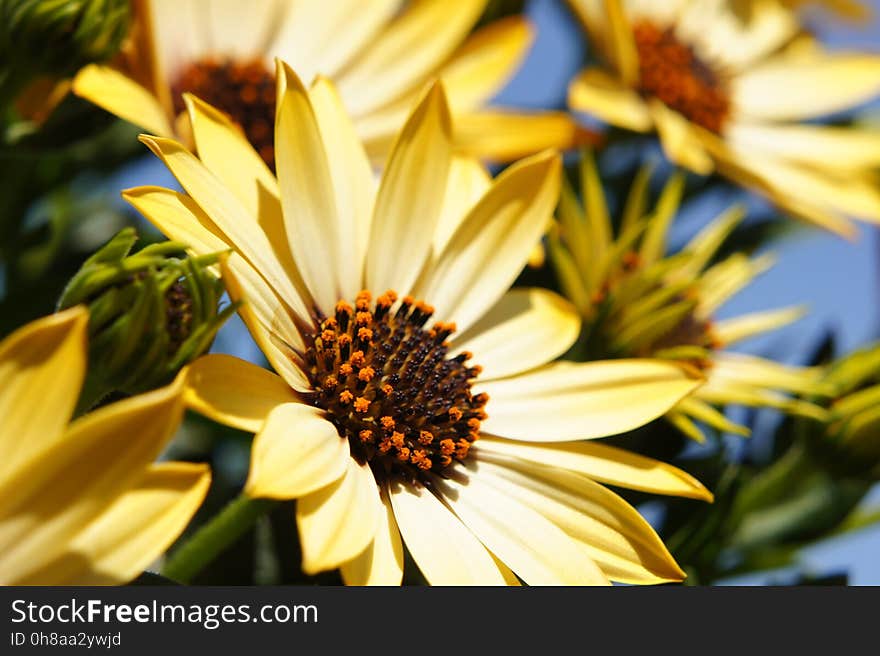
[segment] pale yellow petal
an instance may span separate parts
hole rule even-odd
[[[532,442],[552,442],[602,437],[632,430],[662,415],[701,384],[691,371],[675,365],[653,360],[617,360],[599,362],[577,363],[559,362],[507,379],[484,382],[477,379],[476,390],[488,393],[490,400],[486,409],[490,417],[482,424],[483,430],[491,434]]]
[[[250,285],[247,277],[237,275],[242,267],[236,267],[235,257],[231,257],[226,260],[221,260],[222,277],[231,301],[242,303],[238,311],[254,340],[277,372],[294,389],[301,392],[311,391],[311,381],[302,368],[297,344],[302,344],[302,339],[294,328],[293,335],[287,337],[291,320],[280,307],[276,309],[274,316],[267,314],[271,311],[271,300],[259,297],[259,288],[255,289]]]
[[[343,266],[341,284],[342,298],[352,299],[361,290],[363,265],[368,245],[373,206],[376,194],[376,183],[367,155],[341,100],[332,84],[327,79],[319,77],[310,90],[309,94],[324,144],[335,194],[338,224],[337,232],[341,241],[340,258],[348,258],[352,261]]]
[[[807,311],[805,307],[790,307],[779,309],[752,313],[729,319],[718,321],[712,325],[712,336],[722,344],[726,346],[775,330],[799,320],[806,315]]]
[[[489,101],[504,85],[520,66],[534,39],[534,28],[523,16],[510,16],[490,23],[476,32],[456,50],[454,55],[437,73],[443,79],[449,98],[450,106],[454,113],[475,109]]]
[[[483,369],[479,379],[485,381],[523,372],[546,363],[565,353],[575,342],[580,331],[581,321],[576,309],[566,300],[554,293],[536,288],[518,288],[508,292],[478,321],[466,331],[453,339],[451,356],[465,350],[474,353],[473,361]]]
[[[296,515],[303,555],[302,568],[305,573],[311,574],[335,568],[351,560],[366,549],[374,539],[379,523],[379,515],[385,511],[380,499],[376,481],[368,465],[359,465],[349,457],[344,475],[337,481],[299,499],[296,508]]]
[[[179,424],[183,410],[182,392],[185,370],[172,385],[100,408],[75,421],[66,432],[63,440],[31,458],[28,464],[0,486],[0,495],[5,501],[0,511],[0,547],[4,555],[0,562],[0,581],[6,583],[25,579],[62,552],[81,530],[114,502],[119,495],[137,483],[147,467],[159,454]]]
[[[398,17],[335,78],[346,105],[354,116],[360,116],[383,105],[422,83],[432,71],[436,70],[461,42],[481,14],[487,0],[460,0],[452,4],[445,0],[418,0]]]
[[[74,538],[64,552],[44,567],[18,583],[24,585],[119,585],[134,579],[170,546],[187,525],[204,499],[211,481],[210,469],[207,465],[173,462],[153,465],[134,488],[118,497],[111,506]]]
[[[662,462],[621,449],[593,441],[568,442],[548,444],[528,444],[483,436],[474,446],[478,460],[484,454],[500,462],[507,458],[512,466],[519,460],[552,468],[560,468],[581,474],[593,480],[621,487],[657,494],[669,495],[711,501],[713,496],[703,485],[687,472]]]
[[[615,581],[633,584],[655,584],[682,580],[686,577],[656,533],[634,508],[617,495],[601,485],[572,472],[551,467],[537,467],[524,462],[517,463],[514,467],[480,461],[480,472],[489,471],[493,485],[500,491],[534,509],[579,542],[608,578]]]
[[[353,560],[343,564],[339,569],[344,581],[348,585],[376,585],[393,586],[400,585],[403,577],[404,553],[400,534],[387,491],[382,489],[380,495],[385,510],[379,513],[376,534],[371,544],[358,556]]]
[[[226,354],[209,354],[198,359],[191,365],[184,396],[187,407],[225,425],[254,433],[260,430],[269,414],[274,408],[282,404],[297,403],[299,399],[286,382],[279,376],[259,366]]]
[[[355,260],[356,236],[343,222],[337,206],[329,158],[308,92],[294,71],[286,64],[278,60],[279,105],[276,116],[276,163],[288,243],[306,284],[319,308],[327,315],[331,314],[337,301],[347,296],[351,288],[358,288],[359,274]]]
[[[395,517],[408,550],[428,582],[433,585],[506,585],[505,578],[489,552],[449,509],[429,490],[422,486],[417,487],[406,483],[399,483],[391,488],[390,495]]]
[[[491,186],[491,176],[484,166],[477,159],[455,155],[452,159],[439,218],[434,232],[433,249],[434,253],[441,253],[455,232],[473,207]]]
[[[271,242],[256,220],[226,186],[197,159],[180,144],[171,140],[143,135],[140,139],[161,159],[184,188],[238,252],[242,254],[272,287],[274,291],[304,317],[309,315],[298,291],[288,273],[275,255]]]
[[[73,83],[74,93],[101,107],[109,112],[154,134],[166,137],[174,136],[174,132],[168,117],[159,102],[149,91],[132,80],[119,71],[108,66],[93,64],[82,69],[76,76]]]
[[[666,156],[673,162],[702,175],[707,175],[713,171],[713,161],[687,119],[676,111],[668,107],[658,100],[652,99],[648,105],[659,135]]]
[[[543,153],[514,164],[499,175],[490,189],[474,207],[453,235],[444,251],[437,255],[419,286],[417,295],[428,300],[436,309],[437,318],[455,321],[460,330],[466,329],[488,310],[507,290],[526,264],[532,248],[540,239],[548,225],[558,197],[561,171],[560,157],[554,153]]]
[[[633,33],[623,0],[604,0],[605,11],[608,29],[609,49],[614,64],[622,80],[626,85],[631,86],[637,83],[639,79],[639,62]]]
[[[409,118],[397,139],[384,172],[375,204],[366,262],[366,287],[378,293],[393,289],[402,295],[409,293],[431,251],[433,235],[439,218],[451,160],[451,131],[449,111],[442,85],[436,83],[429,90]]]
[[[297,0],[285,2],[287,11],[274,42],[268,51],[290,64],[305,81],[309,81],[317,74],[333,76],[357,54],[367,47],[371,40],[381,38],[377,33],[391,21],[404,0],[370,0],[369,10],[365,12],[363,0],[334,0],[328,3],[322,0]]]
[[[455,115],[453,142],[458,153],[501,162],[515,160],[546,149],[565,150],[596,142],[596,135],[578,124],[570,114],[564,112],[544,111],[527,112],[503,107],[492,107],[487,109]]]
[[[538,512],[511,496],[507,490],[494,479],[490,467],[473,461],[459,476],[436,481],[437,488],[463,523],[476,535],[485,546],[528,585],[608,585],[608,580],[582,545]]]
[[[720,379],[728,379],[738,384],[764,388],[782,390],[809,395],[819,393],[823,386],[821,385],[822,369],[818,367],[803,367],[787,365],[767,359],[740,353],[722,352],[714,353],[712,368],[709,374],[709,383],[718,383]]]
[[[4,455],[0,467],[0,486],[12,477],[35,456],[64,439],[64,430],[74,411],[86,371],[88,312],[83,305],[39,319],[19,328],[0,343],[0,451]]]
[[[648,132],[653,126],[653,119],[646,103],[635,91],[612,78],[604,70],[592,68],[583,71],[571,82],[568,91],[568,104],[573,110],[591,114],[609,124],[640,132]]]
[[[290,4],[281,0],[261,0],[258,6],[236,0],[201,0],[198,4],[199,21],[204,33],[206,49],[216,57],[225,57],[241,60],[246,60],[258,57],[264,52],[271,41]]]
[[[123,197],[139,211],[168,238],[187,244],[191,252],[197,255],[220,253],[232,247],[221,231],[192,198],[174,191],[158,187],[140,187],[123,191]],[[291,317],[295,307],[301,312],[307,312],[299,294],[288,303],[281,299],[258,271],[238,253],[234,253],[226,260],[226,268],[234,273],[253,312],[264,326],[270,326],[286,342],[299,348],[303,345],[302,339]],[[267,356],[280,373],[286,365],[267,352]]]
[[[766,125],[737,122],[729,126],[725,132],[725,137],[744,150],[767,151],[778,157],[823,169],[828,168],[839,170],[870,168],[880,166],[880,130],[868,130],[859,128],[810,125]]]
[[[337,482],[344,476],[351,460],[348,440],[341,437],[335,427],[323,417],[321,410],[299,403],[286,403],[272,409],[261,429],[255,437],[252,448],[250,472],[245,490],[249,496],[282,499],[297,499]]]
[[[818,117],[851,108],[870,99],[880,91],[880,56],[868,54],[830,53],[813,57],[794,60],[782,57],[770,59],[760,66],[753,67],[732,80],[731,95],[738,116],[763,120],[794,120]]]

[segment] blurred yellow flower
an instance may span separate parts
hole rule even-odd
[[[645,166],[635,179],[615,234],[593,158],[586,154],[582,162],[582,206],[569,184],[564,185],[558,211],[559,221],[549,234],[549,254],[563,290],[585,318],[585,357],[650,357],[690,364],[702,371],[708,381],[668,413],[665,418],[693,439],[703,441],[703,435],[693,419],[723,431],[746,434],[749,430],[730,421],[714,407],[729,404],[777,408],[790,413],[824,419],[827,413],[811,403],[790,397],[784,392],[814,395],[828,391],[819,368],[794,367],[725,350],[729,346],[783,326],[803,316],[804,310],[796,307],[764,311],[715,322],[714,315],[725,302],[773,264],[771,255],[753,258],[741,252],[716,261],[718,250],[746,213],[735,206],[711,222],[677,254],[666,254],[667,233],[678,211],[684,180],[681,175],[670,178],[653,210],[647,207],[647,187],[651,170]]]
[[[81,306],[27,324],[0,343],[0,451],[3,455],[0,479],[0,585],[89,585],[125,583],[138,575],[176,539],[202,501],[211,481],[207,466],[173,462],[152,464],[177,427],[183,408],[184,374],[168,387],[109,405],[69,423],[85,373],[88,312]]]
[[[174,141],[158,137],[142,137],[182,184],[188,196],[154,186],[126,191],[124,196],[170,238],[186,240],[197,253],[233,248],[223,272],[232,299],[247,299],[240,313],[278,375],[230,356],[214,355],[194,362],[187,394],[189,406],[223,423],[255,433],[247,495],[297,500],[296,513],[306,573],[338,568],[349,584],[400,584],[404,543],[431,584],[515,584],[514,573],[528,583],[656,583],[684,577],[656,534],[631,506],[600,483],[707,500],[712,495],[688,474],[662,463],[586,439],[624,432],[661,415],[700,383],[688,370],[673,364],[638,360],[581,364],[551,362],[574,343],[581,323],[568,302],[541,288],[508,290],[548,222],[556,202],[561,168],[557,154],[541,153],[513,165],[492,182],[478,162],[454,157],[449,109],[441,84],[428,90],[405,123],[377,188],[366,154],[333,86],[320,77],[308,91],[288,66],[280,64],[276,143],[278,180],[225,116],[191,97],[186,97],[200,159]]]
[[[755,1],[750,21],[742,23],[721,0],[671,0],[648,2],[569,0],[586,27],[592,45],[607,63],[607,68],[587,68],[569,86],[569,102],[572,109],[591,113],[611,124],[639,132],[656,131],[669,159],[700,174],[716,172],[771,199],[787,212],[842,235],[853,236],[855,229],[847,217],[880,223],[880,191],[876,169],[880,164],[880,131],[818,125],[801,122],[852,108],[880,93],[880,55],[824,51],[814,40],[800,33],[800,25],[793,14],[773,0]]]
[[[438,75],[444,77],[456,120],[455,142],[459,151],[505,161],[549,147],[567,148],[592,137],[563,112],[522,112],[486,105],[519,67],[533,39],[533,27],[521,16],[500,19],[468,36],[483,11],[488,0],[417,0],[406,3],[401,0],[269,1],[256,4],[223,0],[142,0],[137,3],[140,20],[128,56],[120,67],[89,66],[75,78],[74,91],[113,113],[158,135],[188,137],[182,93],[191,93],[232,116],[267,162],[273,162],[273,131],[276,95],[271,69],[274,56],[289,61],[306,81],[319,74],[333,80],[373,161],[383,162],[393,139],[428,80]]]

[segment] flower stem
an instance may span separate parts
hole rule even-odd
[[[227,505],[222,511],[202,526],[181,546],[170,555],[163,569],[163,575],[181,583],[188,583],[219,554],[241,536],[263,515],[276,505],[277,501],[266,499],[255,499],[242,494]]]

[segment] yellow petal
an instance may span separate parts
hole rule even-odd
[[[423,486],[416,487],[406,483],[400,483],[391,488],[390,496],[395,517],[408,550],[428,582],[433,585],[506,585],[503,574],[486,548],[432,492]]]
[[[114,502],[119,495],[137,483],[147,467],[160,453],[180,422],[183,409],[182,394],[185,369],[172,385],[103,407],[75,421],[69,428],[60,442],[34,456],[26,467],[0,485],[0,496],[6,501],[0,511],[0,547],[4,556],[0,561],[0,582],[24,579],[63,551],[81,530]]]
[[[299,402],[299,399],[283,379],[272,372],[240,359],[224,354],[209,354],[198,359],[191,365],[184,397],[187,407],[225,425],[255,433],[260,430],[271,410],[282,404]]]
[[[288,324],[293,324],[290,318],[280,307],[276,308],[271,318],[265,319],[271,311],[271,299],[260,298],[260,289],[251,286],[247,277],[237,275],[243,267],[237,266],[236,257],[231,257],[226,261],[221,261],[222,278],[231,301],[243,303],[238,311],[254,340],[275,369],[293,389],[303,392],[311,391],[311,381],[298,364],[300,362],[296,344],[302,344],[302,339],[294,327],[292,336],[286,336],[290,331]]]
[[[607,24],[609,30],[610,50],[613,62],[622,80],[626,85],[631,86],[637,83],[639,78],[639,70],[638,55],[632,30],[624,5],[623,0],[604,0]]]
[[[118,71],[107,66],[92,64],[80,70],[73,82],[74,93],[101,107],[109,112],[154,134],[166,137],[170,137],[174,135],[169,119],[159,102],[149,91]]]
[[[211,52],[236,60],[246,60],[258,57],[265,52],[278,24],[283,18],[290,3],[286,3],[281,0],[262,0],[258,9],[244,4],[238,0],[209,0],[209,2],[196,2],[197,20],[205,35]]]
[[[714,497],[702,484],[689,474],[668,464],[640,455],[593,441],[569,442],[549,444],[527,444],[487,437],[482,437],[475,446],[479,458],[485,453],[494,458],[512,458],[511,464],[516,465],[515,459],[552,468],[559,468],[579,473],[593,480],[621,487],[657,494],[669,495],[711,501]]]
[[[404,0],[371,0],[368,12],[364,10],[363,0],[335,0],[330,3],[319,0],[298,0],[294,2],[282,0],[286,9],[285,16],[273,45],[267,50],[290,64],[303,80],[310,81],[315,74],[334,75],[373,40],[380,38],[379,31],[392,20]]]
[[[351,459],[348,440],[339,436],[335,427],[322,416],[322,412],[315,408],[299,403],[288,403],[274,407],[261,429],[255,437],[252,449],[250,472],[245,490],[249,496],[283,499],[296,499],[339,481],[344,475]]]
[[[534,39],[534,31],[530,23],[522,16],[509,16],[492,22],[477,31],[455,51],[454,55],[437,74],[443,79],[452,110],[456,113],[477,108],[489,101],[504,85],[519,67]]]
[[[490,417],[482,424],[483,430],[494,435],[534,442],[550,442],[604,437],[634,429],[660,416],[701,384],[690,371],[675,365],[653,360],[619,360],[576,364],[564,362],[551,364],[533,371],[506,379],[484,382],[478,380],[477,390],[488,393],[490,400],[486,409]]]
[[[188,193],[222,233],[226,239],[266,280],[280,297],[286,300],[303,317],[309,316],[303,302],[288,273],[280,263],[268,238],[257,222],[230,190],[196,158],[180,144],[171,140],[143,135],[141,139],[165,164]]]
[[[338,299],[350,296],[350,290],[358,288],[359,274],[355,260],[357,234],[343,223],[337,204],[328,156],[308,92],[291,68],[279,60],[278,65],[279,104],[276,119],[276,164],[288,241],[304,280],[319,308],[329,317]]]
[[[154,562],[178,537],[203,501],[212,479],[208,465],[171,462],[151,466],[135,488],[118,497],[114,503],[72,540],[68,548],[49,564],[18,584],[29,585],[119,585],[131,580]]]
[[[363,265],[367,249],[376,190],[375,179],[362,144],[336,90],[328,80],[319,76],[309,93],[326,151],[332,181],[334,188],[340,239],[342,243],[341,258],[351,258],[351,264],[344,267],[345,273],[341,282],[342,297],[351,299],[361,290]]]
[[[668,107],[658,100],[652,99],[649,103],[649,108],[658,132],[666,156],[673,162],[689,169],[701,175],[707,175],[711,173],[714,165],[711,158],[692,128],[687,119],[676,111]]]
[[[189,245],[191,252],[200,255],[222,252],[230,248],[221,231],[197,204],[189,197],[174,191],[157,187],[140,187],[124,191],[122,196],[169,238]],[[291,304],[286,304],[260,274],[240,254],[234,253],[226,260],[226,268],[233,272],[252,311],[244,310],[239,311],[252,331],[259,330],[249,323],[247,316],[253,312],[262,325],[269,326],[287,343],[299,348],[303,346],[302,339],[291,318],[294,311]],[[265,351],[273,365],[281,373],[293,366],[287,357],[274,357],[270,351]],[[299,312],[306,312],[305,307],[298,298],[290,299],[292,304],[299,307]],[[295,380],[301,383],[305,380],[300,374]]]
[[[880,92],[880,56],[865,54],[829,53],[796,60],[782,57],[771,59],[733,79],[731,91],[736,113],[741,116],[763,120],[795,120],[817,117],[848,109],[868,100]]]
[[[474,462],[467,467],[467,472],[461,476],[437,481],[437,487],[456,514],[484,545],[528,585],[607,585],[609,582],[583,546],[538,512],[511,496],[508,490],[496,480],[490,467]]]
[[[430,253],[433,234],[439,218],[451,161],[450,116],[442,85],[434,84],[411,115],[396,141],[383,175],[375,205],[366,263],[366,287],[379,293],[392,288],[402,295],[408,294]]]
[[[227,115],[190,94],[183,94],[199,158],[210,171],[221,180],[228,190],[232,192],[251,216],[264,224],[269,217],[273,221],[281,222],[281,208],[277,181],[263,160],[245,137],[240,127],[233,123]]]
[[[653,127],[653,119],[645,101],[634,91],[609,76],[601,69],[586,69],[573,79],[568,89],[568,103],[573,110],[592,114],[609,124],[640,132],[647,132]]]
[[[579,542],[608,578],[615,581],[633,584],[652,584],[683,580],[685,576],[656,533],[631,505],[609,490],[592,481],[569,471],[520,463],[517,468],[480,461],[480,472],[489,471],[493,485],[500,491],[534,509]]]
[[[747,152],[753,150],[770,152],[775,156],[823,169],[830,168],[839,170],[850,169],[861,169],[880,166],[880,131],[845,127],[806,125],[767,125],[734,123],[725,130],[725,137]]]
[[[493,108],[456,115],[454,123],[454,145],[458,153],[501,162],[515,160],[549,148],[565,150],[596,142],[597,138],[594,133],[580,126],[574,118],[565,112],[524,112],[502,107]]]
[[[807,312],[805,307],[790,307],[780,309],[753,313],[725,320],[719,321],[712,326],[712,336],[726,346],[775,330],[794,322],[805,316]]]
[[[367,548],[374,539],[379,522],[380,513],[385,512],[374,476],[368,465],[359,465],[349,457],[344,475],[337,481],[300,499],[297,503],[296,515],[303,555],[302,566],[304,573],[311,574],[338,567],[344,563],[350,561]]]
[[[819,393],[823,386],[821,385],[822,369],[818,367],[806,367],[790,366],[755,356],[730,352],[717,352],[713,357],[713,365],[709,377],[709,382],[728,379],[736,383],[788,391],[809,395]]]
[[[453,235],[444,251],[437,255],[419,286],[418,297],[429,299],[436,309],[436,317],[455,321],[460,330],[466,329],[482,315],[502,296],[522,270],[534,245],[538,242],[548,225],[558,197],[561,166],[559,155],[552,153],[543,153],[514,164],[498,176],[491,188],[474,207]]]
[[[695,396],[691,396],[684,399],[676,406],[675,410],[690,417],[715,428],[719,431],[742,435],[747,437],[752,433],[749,429],[730,420],[723,414],[713,407]]]
[[[453,5],[446,0],[422,0],[413,4],[386,28],[336,79],[342,96],[352,115],[359,116],[377,108],[416,87],[450,55],[478,19],[487,0],[460,0]]]
[[[404,556],[401,538],[387,491],[381,489],[380,494],[385,511],[379,513],[377,530],[373,541],[358,557],[341,566],[340,571],[346,585],[380,585],[393,586],[400,585],[403,575]]]
[[[554,293],[536,288],[518,288],[508,292],[476,323],[452,341],[452,356],[464,350],[474,353],[474,362],[484,368],[479,379],[485,381],[523,372],[546,363],[565,353],[575,342],[580,331],[581,321],[576,309],[566,300]]]
[[[433,250],[436,253],[442,252],[459,226],[473,207],[491,186],[491,175],[477,159],[455,155],[452,160],[447,180],[446,191],[434,235]]]
[[[66,311],[36,320],[17,330],[0,342],[0,448],[4,458],[0,467],[0,485],[14,475],[34,457],[62,440],[64,430],[74,411],[86,370],[88,313],[84,306],[77,306]]]

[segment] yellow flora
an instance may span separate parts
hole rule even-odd
[[[279,101],[275,135],[278,179],[224,115],[192,98],[186,98],[199,158],[171,139],[142,137],[182,184],[186,194],[155,187],[132,189],[123,195],[169,237],[187,241],[197,253],[233,249],[223,271],[231,297],[247,300],[240,313],[277,374],[226,355],[213,355],[194,363],[186,392],[189,406],[223,423],[256,433],[246,493],[253,497],[295,500],[305,573],[339,568],[349,584],[400,584],[404,543],[431,584],[507,584],[519,577],[530,584],[658,583],[684,577],[656,534],[631,506],[599,483],[707,500],[712,495],[686,472],[588,439],[624,432],[657,418],[701,382],[679,365],[637,359],[586,364],[550,363],[575,342],[581,322],[569,303],[545,289],[509,289],[550,219],[558,194],[561,162],[555,153],[541,153],[512,165],[493,182],[477,162],[455,157],[449,108],[442,85],[432,86],[413,109],[393,147],[381,181],[375,181],[364,149],[334,87],[321,77],[308,90],[287,65],[279,64]]]
[[[532,26],[519,15],[495,22],[470,35],[488,0],[371,0],[368,4],[360,0],[268,0],[256,3],[221,0],[141,0],[136,2],[138,21],[128,51],[117,67],[88,66],[74,79],[74,91],[120,117],[163,137],[178,135],[185,143],[189,136],[182,93],[189,92],[229,114],[238,123],[267,162],[274,160],[272,129],[276,98],[272,70],[274,56],[289,62],[307,82],[318,74],[332,79],[372,160],[381,162],[427,80],[435,76],[443,76],[456,120],[455,142],[460,151],[504,161],[550,147],[568,147],[589,137],[565,112],[523,113],[487,104],[515,72],[533,40]]]
[[[606,66],[584,69],[569,85],[569,104],[573,109],[590,113],[611,124],[634,131],[657,133],[669,159],[700,174],[718,173],[769,198],[787,212],[839,234],[851,236],[856,232],[848,217],[880,222],[880,189],[876,169],[880,164],[880,131],[820,125],[808,121],[857,106],[880,92],[880,55],[849,52],[828,52],[804,33],[794,14],[774,0],[753,1],[750,19],[744,24],[723,0],[662,0],[643,2],[617,0],[570,0]]]
[[[202,465],[173,462],[152,464],[179,424],[183,408],[184,373],[170,386],[109,405],[70,422],[85,372],[88,313],[82,305],[24,326],[0,343],[0,450],[3,454],[0,481],[0,585],[122,584],[134,578],[167,549],[182,531],[202,501],[210,483],[209,469]]]
[[[678,211],[685,178],[679,174],[669,179],[653,209],[648,207],[647,189],[652,170],[646,166],[636,176],[615,231],[593,157],[586,152],[581,160],[582,204],[569,184],[563,186],[555,224],[548,236],[548,250],[563,291],[585,319],[584,355],[589,358],[622,357],[652,357],[694,366],[704,374],[707,382],[665,416],[688,436],[702,442],[703,436],[694,419],[723,431],[746,434],[749,430],[730,421],[714,407],[730,404],[772,408],[824,420],[825,410],[785,394],[819,395],[829,391],[821,369],[786,366],[766,359],[726,351],[727,347],[783,326],[803,316],[804,308],[792,307],[759,312],[716,322],[713,315],[724,303],[774,263],[770,255],[752,258],[740,252],[716,262],[717,250],[746,214],[743,208],[734,206],[712,221],[677,254],[666,254],[667,234]]]

